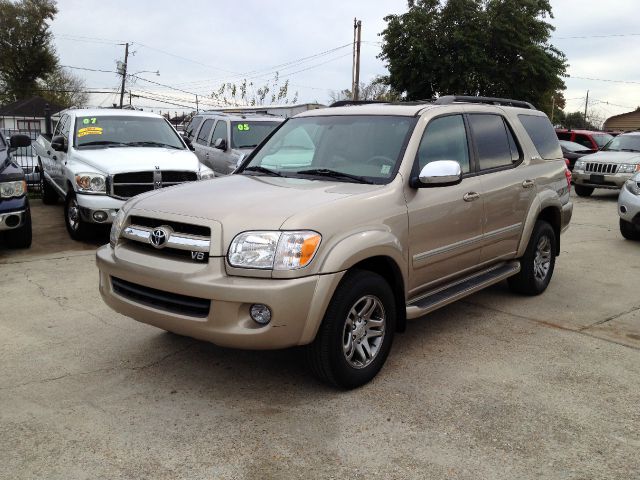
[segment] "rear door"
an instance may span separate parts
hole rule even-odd
[[[519,144],[507,119],[498,113],[468,113],[468,119],[477,162],[477,171],[480,181],[481,194],[484,200],[483,244],[480,256],[480,263],[490,263],[502,259],[511,258],[515,255],[524,225],[524,220],[536,193],[535,180],[526,176],[533,173],[524,161],[523,149]]]
[[[218,120],[215,126],[211,139],[209,152],[211,165],[210,165],[217,175],[228,175],[233,170],[229,168],[231,153],[231,147],[229,139],[228,124],[227,120]],[[223,139],[226,143],[226,149],[219,149],[214,147],[215,143],[219,139]]]

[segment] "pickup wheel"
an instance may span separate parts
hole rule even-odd
[[[66,227],[72,239],[80,241],[85,240],[91,235],[91,225],[83,221],[80,212],[75,193],[72,191],[68,193],[65,202],[65,208],[64,210]]]
[[[636,226],[630,222],[628,222],[620,218],[619,223],[620,231],[623,237],[628,240],[640,240],[640,227]]]
[[[574,184],[574,188],[577,195],[581,197],[587,197],[591,196],[594,190],[594,187],[589,187],[581,185]]]
[[[323,381],[344,388],[354,388],[369,382],[381,369],[390,351],[396,326],[396,310],[393,292],[384,278],[377,274],[366,271],[357,270],[347,273],[338,287],[326,311],[325,316],[313,343],[306,347],[307,360],[313,373]]]
[[[56,203],[58,199],[58,194],[45,178],[44,171],[42,167],[42,163],[39,163],[40,169],[40,177],[42,197],[42,202],[47,205],[52,205]]]
[[[551,279],[554,270],[555,262],[556,235],[554,230],[550,224],[546,221],[538,220],[535,225],[525,253],[520,260],[521,270],[518,274],[509,278],[508,283],[511,290],[517,293],[528,295],[538,295],[545,291]]]
[[[25,222],[22,227],[4,232],[4,240],[6,245],[10,248],[30,248],[32,241],[32,226],[30,210],[27,208]]]

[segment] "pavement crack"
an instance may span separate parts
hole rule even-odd
[[[632,307],[626,311],[616,314],[610,316],[604,319],[595,322],[589,325],[581,327],[579,331],[587,330],[595,326],[601,325],[608,322],[616,319],[620,317],[634,312],[640,310],[640,306],[638,305]]]

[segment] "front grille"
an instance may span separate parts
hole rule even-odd
[[[130,216],[130,224],[142,226],[150,228],[156,228],[163,225],[170,226],[175,232],[201,236],[211,237],[210,227],[188,224],[180,222],[174,222],[161,219],[138,216]]]
[[[173,258],[181,260],[186,260],[194,262],[196,261],[193,256],[194,252],[186,250],[182,250],[170,247],[166,247],[160,250],[147,243],[132,241],[129,245],[129,247],[142,253],[156,255],[161,255],[169,258]],[[206,264],[210,262],[208,254],[203,256],[203,259],[198,261],[198,263]]]
[[[618,165],[616,164],[597,163],[593,162],[588,162],[585,167],[585,171],[591,173],[614,174],[617,172]]]
[[[210,300],[173,293],[155,289],[130,282],[115,277],[111,277],[112,287],[115,293],[129,300],[155,308],[178,314],[199,317],[207,317],[209,313],[211,305]]]
[[[185,171],[165,171],[157,170],[155,171],[131,172],[116,174],[111,178],[110,185],[112,195],[121,198],[128,198],[159,188],[197,180],[197,173]]]

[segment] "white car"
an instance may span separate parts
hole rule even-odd
[[[640,240],[640,173],[637,173],[626,182],[620,193],[618,200],[618,211],[620,218],[620,231],[624,238],[631,240]]]
[[[41,170],[43,203],[50,204],[61,198],[65,201],[65,219],[67,228],[72,238],[79,240],[86,238],[93,224],[111,223],[117,212],[127,199],[148,191],[187,182],[214,178],[213,171],[201,163],[193,152],[189,141],[182,138],[164,117],[155,114],[138,111],[110,109],[76,109],[62,112],[52,136],[41,135],[34,144]]]

